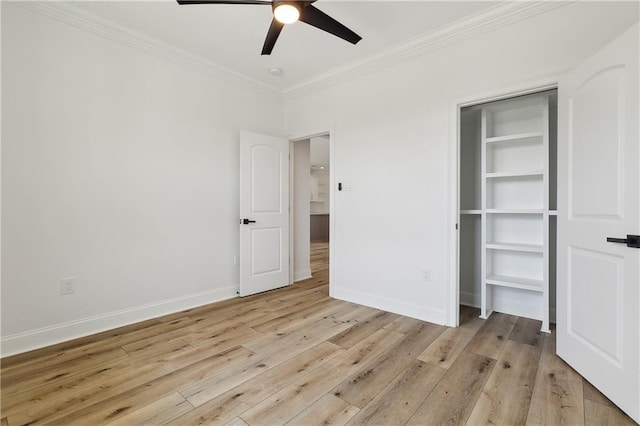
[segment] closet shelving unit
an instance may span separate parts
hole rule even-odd
[[[475,217],[475,236],[464,236],[467,242],[472,240],[479,250],[480,298],[481,318],[488,318],[494,310],[542,320],[542,331],[549,332],[550,218],[554,213],[550,200],[556,194],[550,192],[550,107],[554,92],[544,92],[536,94],[485,104],[473,107],[480,123],[479,143],[470,151],[476,170],[466,173],[466,179],[475,178],[475,200],[462,200],[464,194],[461,190],[461,206],[468,207],[460,210],[462,224],[460,232],[465,232],[463,215]],[[479,227],[480,241],[476,241]]]

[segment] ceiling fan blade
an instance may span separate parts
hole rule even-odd
[[[302,8],[299,20],[343,39],[353,44],[357,43],[363,38],[342,24],[323,12],[310,4]]]
[[[261,55],[270,55],[278,38],[278,37],[284,26],[285,25],[281,23],[274,18],[273,18],[266,37],[263,47]]]
[[[182,5],[199,4],[249,4],[266,5],[270,5],[273,3],[268,0],[235,0],[237,1],[229,0],[177,0],[178,4]]]

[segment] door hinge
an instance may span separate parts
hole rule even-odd
[[[455,224],[455,229],[458,230],[458,223]]]

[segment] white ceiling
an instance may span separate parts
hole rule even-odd
[[[470,1],[348,1],[320,0],[314,5],[347,26],[363,37],[362,41],[354,46],[336,37],[301,22],[294,23],[284,28],[271,56],[261,56],[260,52],[271,20],[271,7],[259,5],[179,5],[173,0],[150,1],[75,1],[66,3],[69,7],[124,27],[267,85],[283,90],[306,82],[317,76],[375,55],[495,6],[498,2]],[[283,74],[277,78],[269,73],[271,67],[282,68]]]

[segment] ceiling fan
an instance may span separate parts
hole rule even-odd
[[[273,18],[266,37],[261,55],[270,55],[272,51],[280,33],[285,25],[293,23],[299,20],[343,39],[353,44],[357,43],[363,38],[342,24],[312,5],[317,0],[303,1],[265,0],[176,0],[180,5],[201,4],[235,4],[268,5],[272,7],[273,14]]]

